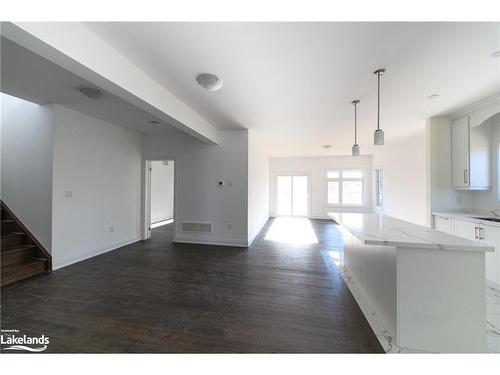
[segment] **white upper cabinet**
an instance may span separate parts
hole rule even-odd
[[[491,153],[490,146],[490,135],[491,129],[488,122],[477,126],[471,126],[468,116],[464,116],[453,121],[451,126],[452,138],[452,185],[454,189],[469,190],[491,190],[490,164]]]
[[[452,184],[454,189],[466,189],[469,185],[469,117],[465,116],[452,122]]]

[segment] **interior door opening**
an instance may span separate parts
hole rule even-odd
[[[276,185],[277,187],[277,200],[276,198],[277,206],[277,216],[296,216],[303,217],[308,216],[309,201],[308,184],[308,176],[304,175],[282,175],[277,177]]]
[[[169,232],[173,234],[174,212],[175,201],[174,197],[175,191],[175,160],[155,160],[146,162],[147,175],[146,176],[147,193],[146,202],[146,234],[145,239],[149,238],[156,233],[165,232]],[[163,227],[154,231],[153,229]]]

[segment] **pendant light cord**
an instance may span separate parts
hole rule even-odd
[[[380,121],[380,73],[382,72],[377,72],[378,82],[378,104],[377,121],[377,130],[380,130],[380,125],[379,127]]]
[[[356,146],[357,142],[357,103],[354,103],[355,111],[355,138],[354,143]]]

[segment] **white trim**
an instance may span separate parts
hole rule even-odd
[[[95,248],[81,253],[69,255],[57,260],[53,253],[53,271],[85,260],[105,253],[136,242],[140,241],[141,238],[138,236],[130,239],[116,242],[108,246]]]
[[[456,111],[451,113],[447,116],[452,120],[455,120],[471,113],[489,106],[490,105],[494,106],[500,104],[500,92],[472,104],[464,107]]]
[[[205,245],[231,246],[236,247],[245,247],[245,248],[249,246],[249,241],[246,239],[232,239],[214,238],[210,237],[210,238],[199,236],[196,237],[182,236],[177,235],[174,242],[179,243],[187,243]]]
[[[269,216],[264,220],[262,222],[258,227],[258,229],[256,230],[249,236],[247,244],[248,246],[252,246],[251,245],[257,236],[262,230],[262,229],[270,219],[270,216]]]
[[[144,169],[143,178],[143,190],[141,194],[143,198],[142,207],[143,207],[142,220],[143,226],[141,236],[141,240],[148,240],[151,236],[151,195],[151,161],[174,161],[174,190],[173,211],[173,215],[172,219],[176,222],[177,214],[177,207],[176,200],[177,194],[178,172],[179,168],[177,158],[167,156],[165,157],[145,159],[143,165]],[[174,229],[173,234],[173,242],[175,242],[176,236],[176,232]]]

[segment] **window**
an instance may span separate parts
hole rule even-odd
[[[364,174],[363,170],[350,170],[336,171],[332,170],[327,172],[327,201],[329,205],[350,206],[363,206],[363,198]]]
[[[376,193],[375,200],[376,208],[382,209],[383,198],[382,179],[382,170],[381,168],[377,168],[376,170],[375,168],[375,185]]]

